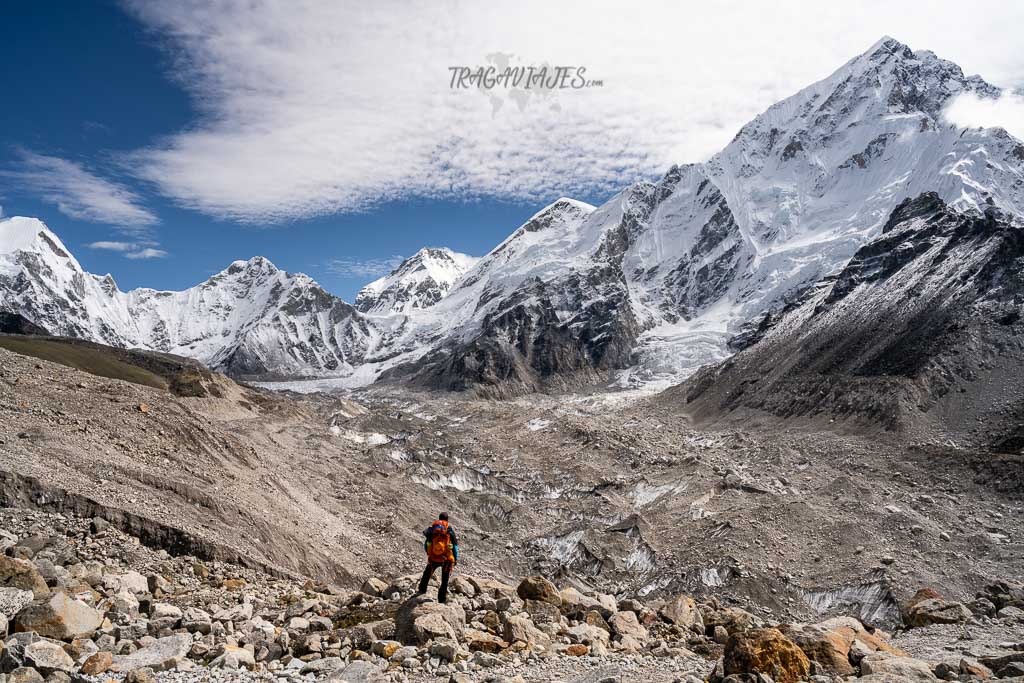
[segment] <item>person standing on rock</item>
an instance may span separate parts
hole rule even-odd
[[[458,539],[454,529],[449,525],[447,512],[441,512],[436,520],[423,532],[424,538],[424,548],[427,554],[427,565],[424,571],[418,588],[417,595],[425,594],[434,572],[439,566],[442,570],[440,586],[438,592],[438,603],[445,603],[447,599],[447,588],[452,569],[458,561],[459,550]]]

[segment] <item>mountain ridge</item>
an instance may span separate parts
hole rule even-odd
[[[458,389],[495,385],[499,393],[598,383],[624,388],[665,388],[758,338],[758,330],[826,278],[840,272],[860,248],[880,235],[892,210],[903,200],[932,191],[953,209],[982,215],[989,207],[999,207],[1013,224],[1024,215],[1024,145],[1001,129],[958,128],[942,118],[950,99],[965,93],[993,99],[1003,91],[924,50],[915,51],[893,39],[884,38],[825,78],[772,106],[741,128],[731,143],[705,163],[672,166],[660,180],[634,183],[598,207],[562,197],[540,210],[483,257],[473,260],[445,249],[424,249],[361,291],[354,306],[328,293],[307,276],[272,271],[258,258],[235,263],[187,296],[142,290],[129,305],[109,305],[117,290],[111,277],[84,289],[101,304],[91,325],[41,323],[44,327],[191,355],[236,375],[275,379],[325,377],[331,381],[294,387],[361,386],[384,378]],[[183,326],[154,300],[171,298],[185,311],[220,321],[198,330]],[[33,305],[8,283],[4,305]],[[37,282],[36,294],[62,299],[53,287]],[[71,314],[59,302],[48,307],[50,317]],[[150,327],[132,331],[140,312]],[[256,306],[237,307],[238,298],[254,301]]]

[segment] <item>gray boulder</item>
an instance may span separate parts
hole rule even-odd
[[[127,655],[119,655],[114,657],[110,668],[112,672],[125,673],[143,668],[149,668],[155,671],[164,671],[175,667],[186,658],[193,642],[191,634],[178,634],[157,639],[151,644]]]
[[[333,683],[383,683],[386,679],[383,673],[373,663],[366,661],[355,661],[350,663],[342,669],[336,671],[329,676],[327,680]]]
[[[26,646],[24,650],[24,656],[25,662],[45,675],[58,671],[70,673],[75,669],[75,663],[59,644],[53,641],[41,639]]]
[[[101,613],[79,600],[71,598],[64,593],[54,593],[48,597],[34,602],[20,612],[15,619],[15,631],[24,632],[35,632],[42,636],[62,640],[68,640],[91,636],[100,626],[103,620]]]

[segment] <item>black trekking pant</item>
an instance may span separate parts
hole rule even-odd
[[[449,578],[453,567],[453,561],[437,562],[428,560],[428,564],[424,570],[419,586],[418,591],[421,594],[426,593],[430,581],[435,571],[438,567],[442,567],[441,582],[438,592],[438,600],[441,604],[446,602]]]

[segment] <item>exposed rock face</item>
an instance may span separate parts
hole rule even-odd
[[[762,341],[724,363],[704,369],[665,398],[687,402],[686,411],[708,421],[753,410],[783,417],[827,417],[892,429],[926,426],[933,413],[948,417],[947,428],[968,428],[982,422],[990,424],[985,440],[1016,427],[1016,416],[992,411],[990,390],[1000,391],[1004,383],[1019,383],[1024,354],[1010,339],[1020,333],[1019,301],[1024,291],[1024,276],[1018,264],[1024,259],[1024,232],[1011,216],[992,209],[982,216],[958,212],[931,192],[903,202],[891,215],[880,236],[861,248],[835,279],[821,282],[815,294],[780,319]],[[981,356],[994,359],[979,368]]]
[[[0,310],[0,333],[5,334],[32,335],[47,335],[50,333],[46,329],[17,313],[13,312]]]
[[[38,600],[21,611],[16,617],[14,630],[18,632],[35,632],[42,636],[62,640],[91,636],[102,624],[102,614],[79,600],[71,598],[63,592],[56,592],[47,597]]]
[[[771,676],[773,680],[779,683],[799,683],[810,677],[810,667],[809,660],[800,648],[786,637],[778,629],[768,628],[750,630],[731,636],[726,646],[724,658],[724,670],[727,675],[757,672]]]

